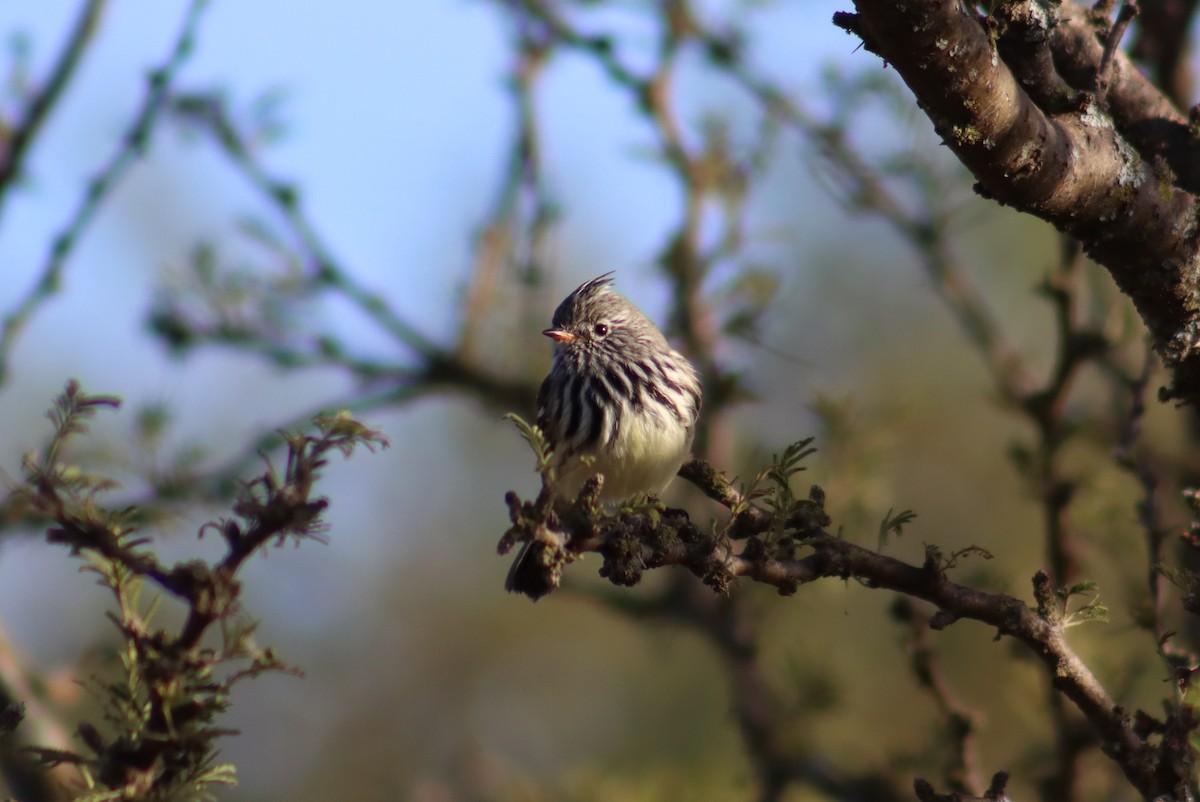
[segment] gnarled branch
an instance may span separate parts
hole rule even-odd
[[[507,553],[517,541],[536,541],[544,551],[537,563],[548,589],[557,586],[564,566],[583,553],[596,552],[605,558],[599,573],[617,585],[636,585],[645,570],[674,565],[685,567],[719,593],[727,591],[739,576],[777,587],[782,595],[794,595],[801,585],[825,578],[856,579],[867,587],[891,590],[932,603],[940,610],[929,621],[931,627],[939,630],[963,618],[995,626],[998,637],[1011,636],[1027,646],[1049,670],[1053,685],[1083,713],[1106,754],[1116,761],[1131,783],[1149,799],[1185,788],[1189,778],[1174,774],[1180,762],[1163,753],[1166,744],[1152,744],[1134,727],[1130,714],[1117,703],[1066,641],[1062,610],[1046,573],[1040,570],[1033,579],[1035,606],[1009,595],[984,591],[950,580],[946,570],[955,560],[931,545],[919,567],[856,545],[826,531],[831,522],[824,510],[824,492],[815,485],[808,499],[797,502],[781,521],[766,520],[763,510],[736,513],[725,532],[712,533],[698,527],[683,509],[627,508],[614,515],[600,515],[594,501],[595,487],[586,488],[568,511],[554,508],[545,492],[536,502],[521,501],[513,492],[507,498],[512,526],[501,540],[499,551]],[[680,473],[689,480],[710,483],[701,487],[711,498],[723,498],[723,477],[709,466],[692,462]],[[742,529],[737,515],[753,515],[756,533],[739,542],[730,539],[727,532]]]
[[[857,14],[836,14],[834,23],[855,34],[900,74],[946,144],[976,177],[980,194],[1040,217],[1079,240],[1092,258],[1107,268],[1122,291],[1131,297],[1175,379],[1164,395],[1200,403],[1200,242],[1197,238],[1194,164],[1183,118],[1169,100],[1138,75],[1123,54],[1116,53],[1101,95],[1094,92],[1108,30],[1091,22],[1084,7],[1068,0],[1056,5],[1024,0],[1002,3],[994,18],[980,18],[956,0],[918,0],[901,4],[886,0],[855,0]],[[1023,48],[998,47],[1007,24],[1016,18],[1044,32],[1044,40]]]

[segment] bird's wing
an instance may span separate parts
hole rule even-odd
[[[554,397],[553,384],[551,375],[547,375],[540,386],[537,398],[537,406],[536,423],[552,450],[556,446],[557,433],[551,423],[556,418],[556,411],[550,407],[556,404]]]

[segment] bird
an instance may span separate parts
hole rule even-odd
[[[544,335],[553,340],[551,367],[538,392],[536,422],[551,449],[550,465],[554,474],[553,490],[558,504],[572,501],[593,474],[603,477],[597,500],[614,504],[641,493],[661,493],[674,477],[690,452],[702,404],[700,375],[688,359],[670,346],[660,329],[631,302],[615,291],[611,272],[584,282],[559,304]],[[505,589],[538,599],[553,588],[542,553],[548,544],[534,540],[526,542],[508,574]]]

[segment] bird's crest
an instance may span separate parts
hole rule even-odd
[[[614,271],[609,272],[595,278],[589,280],[580,285],[571,295],[576,299],[580,299],[605,291],[612,291]]]
[[[553,326],[560,327],[567,324],[569,320],[580,314],[582,310],[590,306],[592,301],[599,296],[606,293],[615,293],[612,287],[614,271],[602,275],[584,282],[565,298],[556,310],[553,319]]]

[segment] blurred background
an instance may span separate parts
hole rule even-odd
[[[610,596],[651,597],[679,580],[660,574],[619,593],[596,577],[598,557],[570,566],[564,588],[537,604],[503,593],[504,492],[536,493],[532,456],[502,412],[529,414],[550,350],[540,333],[558,300],[582,280],[615,269],[617,287],[675,335],[685,333],[669,256],[688,190],[661,151],[660,134],[596,52],[561,46],[532,57],[540,30],[518,4],[472,0],[302,4],[213,2],[196,15],[194,43],[171,78],[176,95],[215,101],[247,134],[256,167],[294,188],[311,241],[211,135],[210,117],[163,113],[147,143],[81,230],[54,294],[37,307],[12,344],[0,396],[0,467],[11,478],[50,432],[43,412],[68,378],[125,401],[76,446],[125,480],[118,497],[145,498],[159,476],[249,475],[258,438],[322,409],[346,406],[390,438],[391,449],[331,465],[320,489],[330,499],[328,543],[274,550],[247,569],[245,607],[266,642],[305,676],[268,675],[238,687],[222,754],[240,769],[230,800],[754,799],[758,782],[740,734],[729,661],[695,626],[624,610]],[[1045,225],[982,202],[882,64],[828,21],[847,2],[707,2],[690,6],[714,30],[736,32],[748,70],[802,105],[810,123],[767,132],[762,99],[700,51],[682,54],[668,93],[686,141],[746,167],[737,188],[709,198],[698,239],[718,243],[735,200],[739,242],[696,282],[718,331],[709,357],[733,386],[708,439],[709,457],[745,481],[794,439],[817,436],[799,485],[821,484],[842,536],[873,548],[888,510],[919,513],[887,552],[920,563],[925,545],[986,548],[995,558],[963,557],[955,578],[1028,598],[1028,577],[1045,562],[1043,506],[1009,457],[1035,447],[1035,431],[1004,400],[944,291],[896,226],[856,201],[814,129],[838,130],[907,208],[937,207],[952,224],[951,250],[1028,370],[1047,373],[1055,355],[1055,312],[1035,289],[1059,265],[1061,243]],[[819,776],[879,775],[903,784],[940,766],[947,753],[939,709],[907,668],[914,637],[889,611],[893,597],[850,583],[821,581],[787,599],[745,581],[732,591],[760,633],[758,659],[782,723],[774,737]],[[189,13],[189,3],[161,0],[107,6],[73,81],[46,122],[0,219],[0,313],[27,299],[95,177],[111,165]],[[1059,456],[1082,489],[1074,523],[1084,534],[1084,575],[1100,581],[1113,623],[1079,628],[1072,642],[1130,707],[1155,707],[1164,687],[1151,636],[1133,625],[1145,569],[1134,482],[1107,464],[1107,448],[1085,441]],[[75,679],[104,669],[115,634],[100,612],[109,599],[64,551],[12,527],[0,546],[0,617],[10,646],[63,710],[79,702]],[[1037,781],[1051,733],[1043,670],[984,627],[966,621],[936,635],[932,645],[960,701],[976,714],[979,771],[1018,771],[1013,797]],[[0,9],[10,112],[46,76],[82,5],[49,0]],[[617,57],[636,72],[652,70],[662,26],[654,3],[553,4],[583,30],[611,33]],[[219,545],[194,533],[223,509],[198,478],[187,504],[165,505],[150,534],[169,557],[214,556]],[[454,379],[407,392],[416,378],[369,367],[416,365],[421,339],[506,378],[505,393]],[[1136,344],[1140,325],[1090,266],[1087,302]],[[316,241],[348,280],[314,290],[291,251],[312,253]],[[1170,453],[1184,428],[1179,411],[1151,405],[1146,437]],[[1083,419],[1113,405],[1097,377],[1085,377],[1068,406]],[[536,173],[515,161],[524,96],[537,123]],[[669,496],[703,521],[718,513],[678,485]],[[813,782],[796,784],[787,799],[832,798]],[[519,92],[522,65],[538,73],[526,97]],[[363,293],[387,307],[389,317],[369,314]]]

